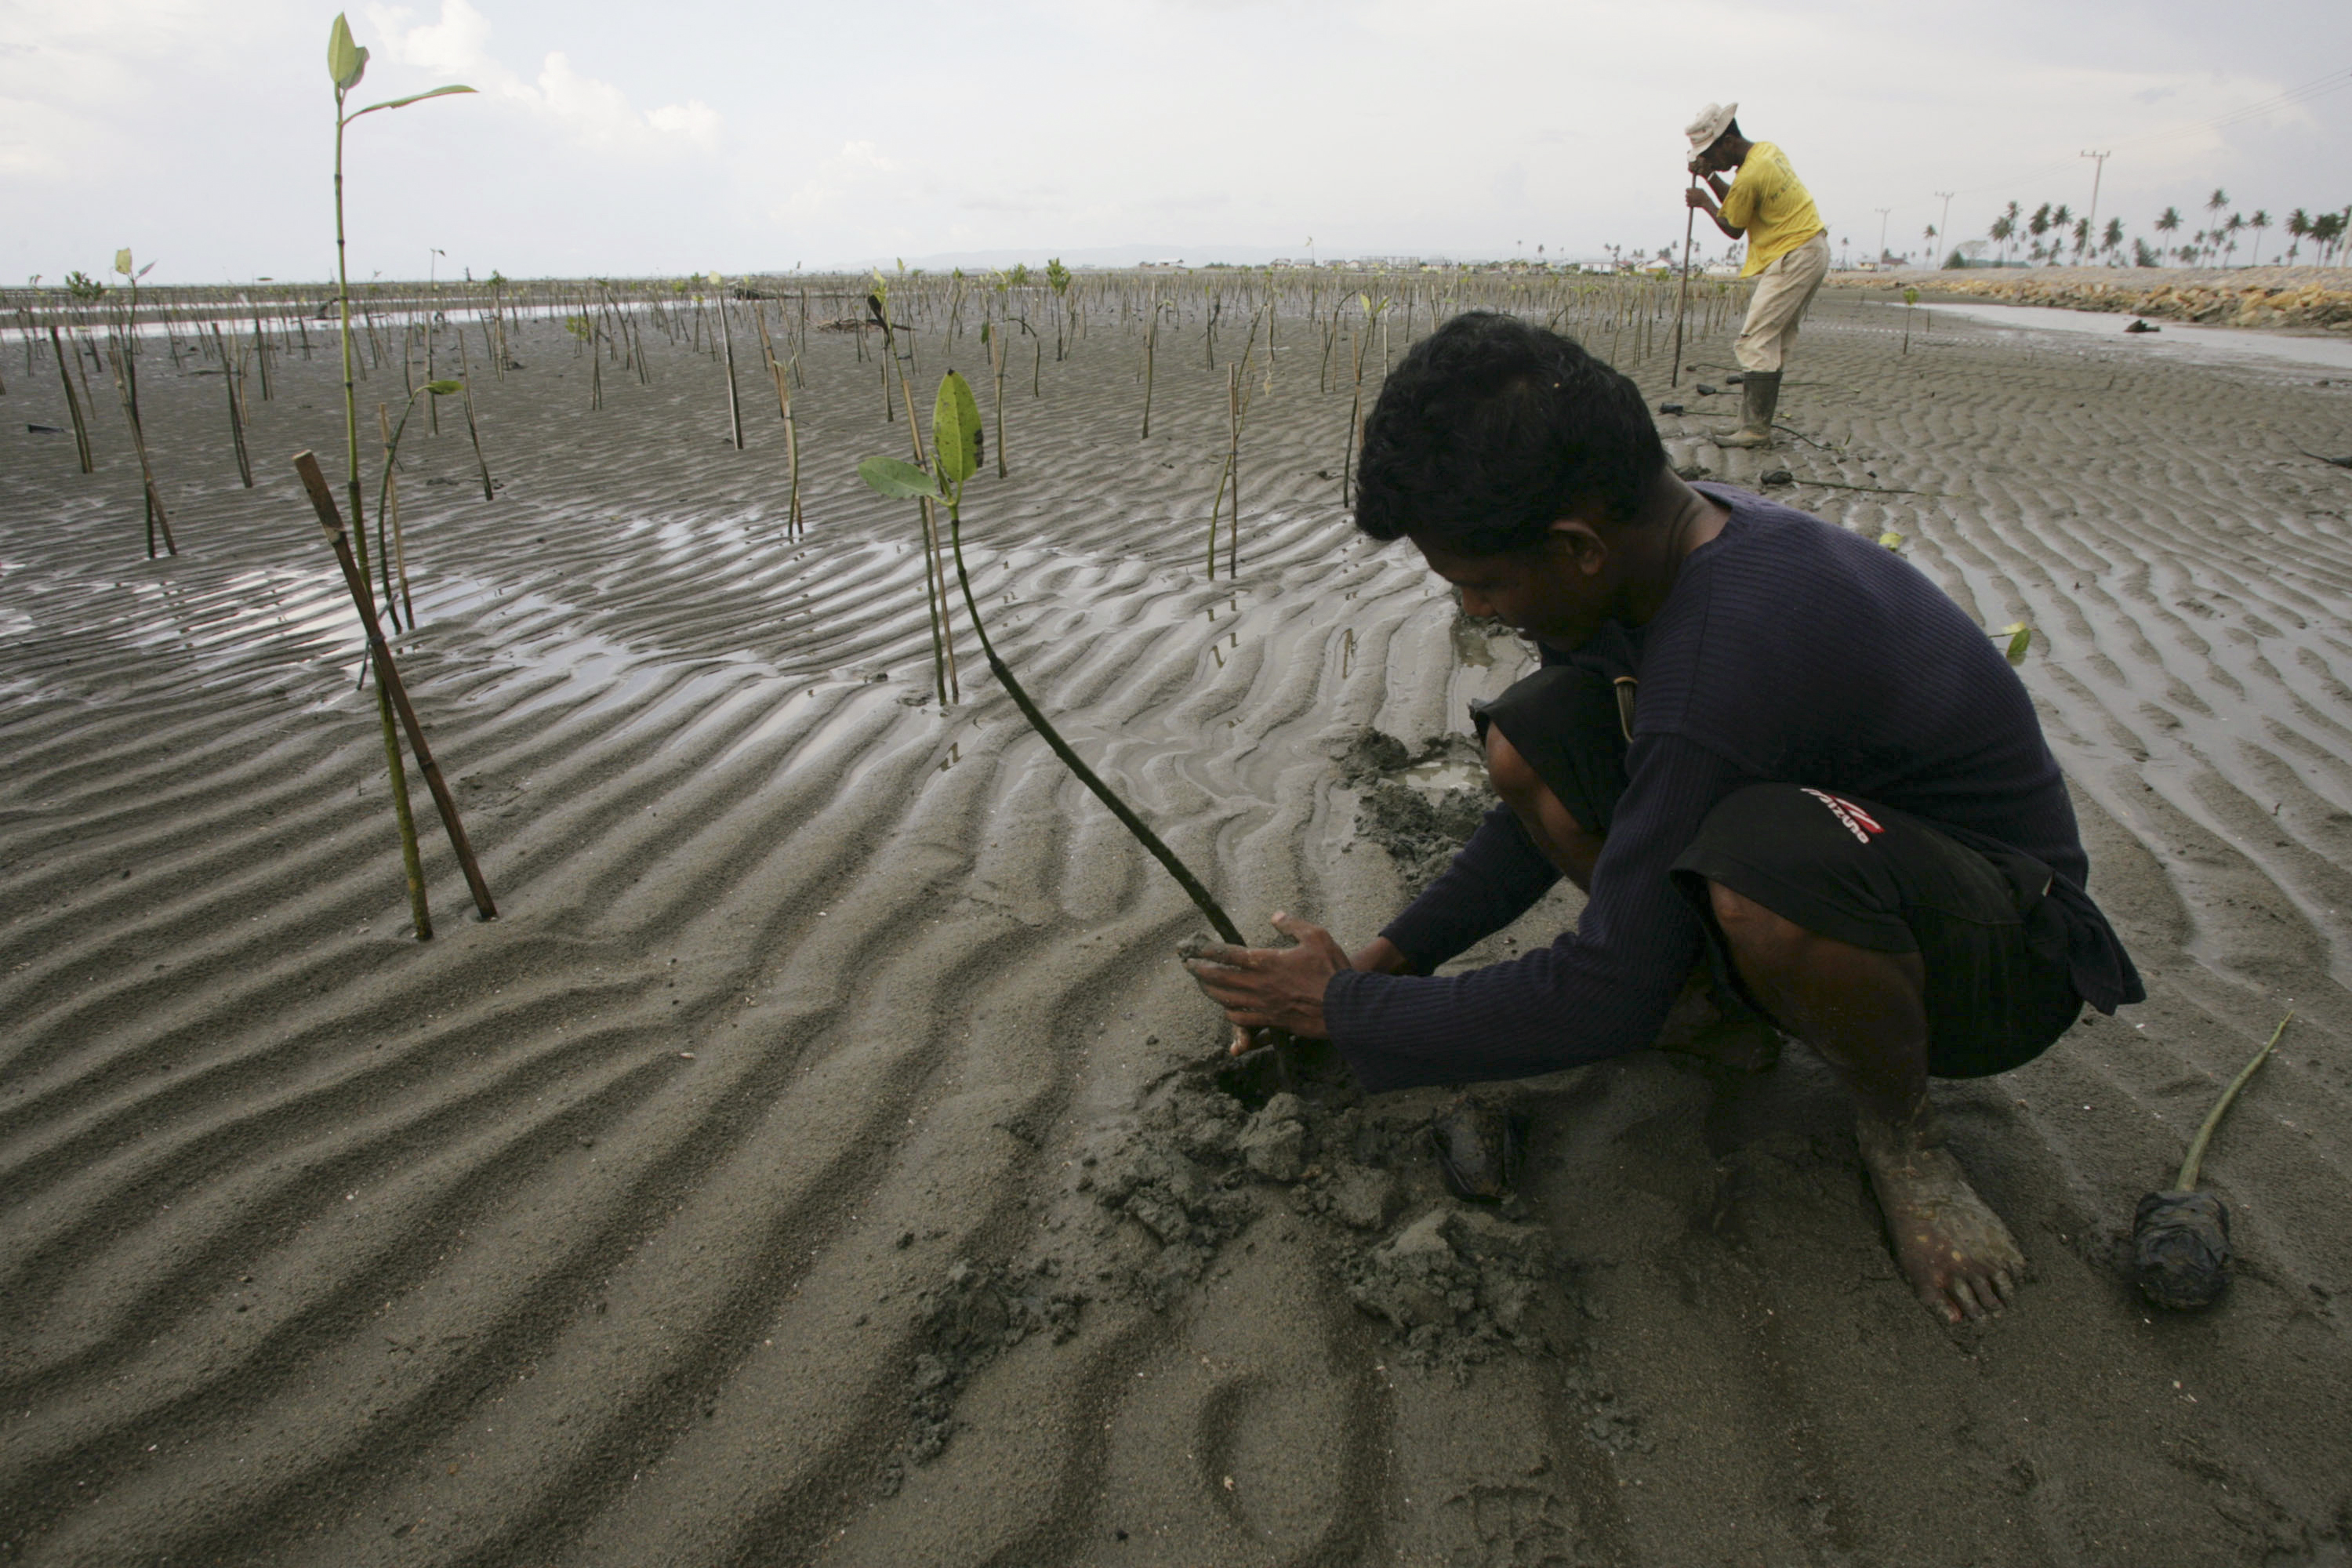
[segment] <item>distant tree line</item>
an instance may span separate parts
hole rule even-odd
[[[2075,215],[2066,204],[2044,203],[2027,215],[2018,202],[2011,201],[1987,230],[2001,265],[2009,265],[2013,252],[2040,266],[2093,262],[2142,267],[2233,265],[2240,247],[2248,249],[2247,266],[2258,265],[2264,235],[2276,222],[2267,210],[2258,208],[2249,216],[2231,209],[2227,191],[2216,187],[2204,204],[2206,224],[2182,236],[2185,220],[2177,206],[2168,206],[2153,224],[2156,239],[2128,236],[2122,219],[2112,217],[2095,232],[2091,218]],[[2342,261],[2352,206],[2314,216],[2299,206],[2282,224],[2289,243],[2284,261],[2294,265],[2306,243],[2313,247],[2315,265],[2327,266]],[[1945,265],[1963,268],[1970,264],[1960,249],[1953,252]]]

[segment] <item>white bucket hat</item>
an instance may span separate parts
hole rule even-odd
[[[1691,156],[1695,158],[1718,140],[1733,121],[1738,106],[1736,101],[1729,104],[1709,104],[1698,113],[1685,130],[1689,143]]]

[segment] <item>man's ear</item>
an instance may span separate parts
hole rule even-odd
[[[1588,576],[1597,574],[1606,563],[1610,553],[1609,542],[1591,523],[1573,517],[1558,519],[1549,527],[1553,548],[1563,552],[1580,573]]]

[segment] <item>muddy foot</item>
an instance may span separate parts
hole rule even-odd
[[[1863,1155],[1885,1219],[1896,1260],[1920,1301],[1952,1324],[2001,1310],[2014,1300],[2017,1283],[2026,1273],[2026,1259],[2006,1226],[1971,1188],[1958,1164],[1924,1118],[1903,1128],[1865,1115],[1856,1124]]]

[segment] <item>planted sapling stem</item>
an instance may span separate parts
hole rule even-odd
[[[383,563],[385,593],[388,605],[393,598],[394,556],[405,556],[399,531],[395,473],[398,448],[418,396],[440,397],[459,392],[462,384],[451,379],[425,384],[410,394],[401,420],[384,432],[385,453],[379,493],[378,520],[380,547],[383,542],[386,512],[391,516],[392,549],[379,552],[387,557]],[[398,567],[403,605],[405,609],[407,625],[412,630],[416,623],[412,605],[408,604],[404,558]],[[380,426],[384,416],[384,405],[379,405]],[[401,617],[394,616],[396,627]]]
[[[346,128],[359,118],[383,110],[398,109],[429,98],[474,92],[470,87],[452,84],[345,113],[347,95],[362,79],[370,51],[355,44],[344,16],[339,13],[331,27],[327,59],[335,99],[335,127],[333,178],[343,398],[346,429],[347,487],[362,588],[366,584],[365,530],[361,510],[362,492],[355,382],[354,342],[348,274],[344,203],[343,145]],[[257,311],[255,318],[257,344],[263,347],[262,370],[264,399],[269,396],[265,342]],[[429,382],[431,344],[428,326],[427,347]]]
[[[898,459],[872,456],[859,464],[859,477],[879,495],[934,501],[948,508],[951,550],[960,587],[988,667],[1028,723],[1055,753],[1177,881],[1223,941],[1236,946],[1247,945],[1240,931],[1207,889],[1182,861],[1098,775],[1080,759],[1040,710],[993,647],[978,606],[961,547],[961,504],[964,486],[981,464],[980,416],[970,387],[961,375],[951,371],[943,379],[934,412],[933,441],[937,476]]]
[[[2146,1194],[2137,1205],[2133,1238],[2134,1278],[2149,1301],[2174,1310],[2206,1307],[2220,1296],[2229,1282],[2231,1260],[2228,1208],[2216,1194],[2195,1190],[2203,1156],[2226,1111],[2257,1069],[2272,1053],[2294,1015],[2290,1011],[2258,1052],[2228,1084],[2193,1137],[2172,1190]]]

